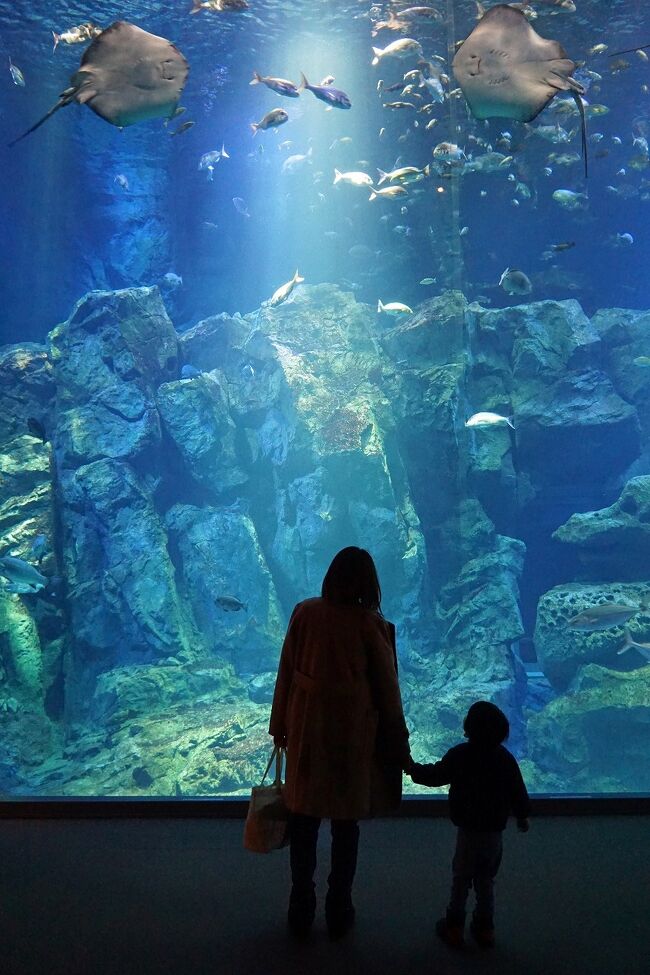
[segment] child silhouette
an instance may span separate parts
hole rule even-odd
[[[452,886],[446,916],[437,922],[436,931],[441,938],[453,947],[461,947],[464,942],[465,909],[470,886],[474,886],[476,902],[470,929],[475,940],[482,948],[494,946],[494,880],[502,858],[502,834],[511,811],[515,813],[519,831],[527,832],[530,807],[528,794],[516,758],[501,745],[509,736],[509,722],[504,713],[494,704],[480,700],[471,706],[462,725],[468,742],[455,745],[438,762],[431,764],[411,763],[408,772],[415,783],[432,787],[450,784],[449,805],[451,821],[458,827],[456,847],[452,865]]]

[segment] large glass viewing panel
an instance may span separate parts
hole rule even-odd
[[[504,13],[471,1],[433,0],[426,6],[336,0],[222,0],[76,4],[17,5],[1,0],[0,391],[0,793],[6,797],[225,797],[246,795],[269,758],[268,720],[280,647],[293,605],[319,592],[323,575],[336,550],[351,543],[369,549],[379,567],[385,615],[396,623],[402,693],[415,759],[432,762],[461,739],[463,714],[475,699],[494,700],[510,717],[510,741],[531,793],[594,795],[650,792],[650,300],[648,217],[650,182],[650,8],[644,2],[537,0]],[[460,43],[477,27],[474,67],[452,62]],[[55,104],[62,107],[36,131],[7,147]],[[177,46],[151,39],[115,22],[126,21]],[[587,179],[580,109],[586,117]],[[536,46],[531,32],[560,44]],[[506,117],[479,119],[497,106]]]

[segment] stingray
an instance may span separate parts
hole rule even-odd
[[[524,122],[531,122],[560,91],[567,91],[574,97],[580,113],[582,125],[582,148],[587,176],[587,155],[584,105],[580,96],[585,94],[585,88],[571,76],[576,67],[559,42],[542,38],[530,25],[522,12],[509,6],[501,4],[488,10],[458,50],[453,61],[453,71],[474,117],[478,119],[502,117]]]
[[[13,145],[38,128],[58,110],[74,101],[80,104],[85,104],[106,121],[121,128],[149,118],[172,116],[178,104],[189,70],[188,62],[171,42],[124,21],[117,21],[96,37],[84,52],[79,68],[71,78],[69,87],[62,92],[54,105],[37,123],[8,145]]]

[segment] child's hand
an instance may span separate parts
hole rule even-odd
[[[518,831],[524,833],[528,832],[529,828],[529,822],[527,818],[517,819],[517,825]]]
[[[409,752],[408,758],[407,756],[402,763],[402,768],[405,774],[410,775],[412,771],[413,761],[412,757]]]

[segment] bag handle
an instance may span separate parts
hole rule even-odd
[[[280,747],[274,746],[272,753],[261,781],[261,784],[263,784],[275,758],[276,764],[274,785],[278,786],[281,785],[282,777],[282,765],[285,749]]]

